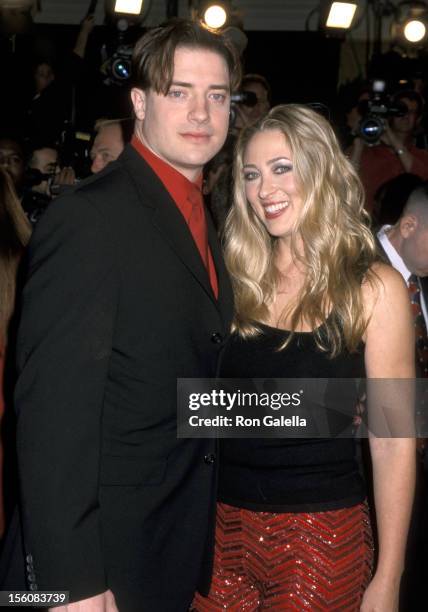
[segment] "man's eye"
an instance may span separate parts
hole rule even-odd
[[[216,102],[218,102],[223,103],[226,99],[226,95],[222,93],[212,93],[210,97]]]
[[[184,92],[183,92],[179,90],[171,90],[168,92],[168,96],[172,98],[179,98],[183,96],[184,96]]]

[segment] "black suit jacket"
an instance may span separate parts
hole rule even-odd
[[[121,612],[187,610],[195,589],[208,589],[215,505],[215,444],[212,440],[176,439],[176,381],[178,377],[214,377],[222,342],[229,330],[232,314],[232,293],[213,226],[208,220],[209,240],[219,280],[219,299],[214,297],[207,274],[185,220],[156,175],[130,145],[116,163],[52,205],[36,229],[30,247],[30,271],[24,294],[18,345],[19,378],[16,391],[18,461],[22,486],[22,516],[28,576],[31,587],[46,590],[68,590],[75,601],[112,588]]]
[[[419,277],[420,282],[421,290],[424,296],[425,303],[427,306],[428,308],[428,277]]]

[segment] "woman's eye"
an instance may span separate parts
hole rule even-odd
[[[288,172],[291,171],[293,167],[290,165],[279,165],[274,167],[274,173],[277,174],[283,174]]]
[[[258,173],[253,171],[249,172],[245,172],[244,175],[244,180],[246,181],[250,181],[254,180],[258,177]]]

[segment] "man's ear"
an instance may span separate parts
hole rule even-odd
[[[135,87],[131,89],[131,98],[134,110],[135,115],[138,120],[144,120],[145,116],[146,106],[146,93],[141,89]]]
[[[412,214],[407,214],[409,215],[404,215],[400,221],[400,232],[403,238],[408,238],[413,235],[417,228],[418,224],[418,220],[416,216]]]

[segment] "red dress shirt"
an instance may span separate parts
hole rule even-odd
[[[218,280],[207,236],[207,227],[202,192],[202,176],[198,179],[197,183],[193,183],[167,163],[153,153],[134,135],[130,143],[150,166],[159,178],[169,193],[185,219],[208,273],[210,282],[214,295],[218,298]],[[199,215],[199,220],[195,220],[196,215]]]

